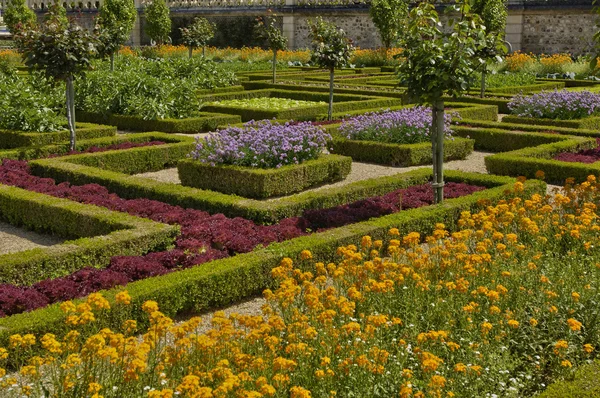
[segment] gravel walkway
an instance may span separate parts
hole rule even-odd
[[[61,239],[50,235],[43,235],[7,224],[0,221],[0,255],[4,254],[13,253],[36,248],[54,246],[65,241]]]
[[[388,176],[421,168],[431,168],[432,165],[408,167],[395,167],[356,162],[353,162],[351,171],[345,180],[332,184],[326,185],[303,192],[316,191],[339,187],[355,182],[367,179]],[[491,154],[487,152],[473,152],[464,160],[460,160],[445,162],[445,169],[450,170],[456,170],[470,172],[486,173],[484,158]],[[170,168],[159,171],[139,174],[134,176],[152,179],[160,182],[176,184],[180,184],[177,168]]]

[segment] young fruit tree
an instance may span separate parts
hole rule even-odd
[[[333,106],[334,76],[334,72],[335,68],[340,68],[349,65],[351,56],[354,50],[352,42],[346,35],[344,31],[340,29],[333,23],[324,21],[321,17],[317,17],[315,21],[309,21],[310,35],[312,42],[312,48],[311,61],[320,67],[328,69],[330,73],[330,88],[329,97],[328,120],[332,120]]]
[[[97,21],[97,32],[99,40],[99,46],[98,50],[101,56],[108,56],[110,59],[110,70],[114,72],[114,58],[115,54],[124,43],[128,40],[135,23],[137,11],[133,0],[105,0],[100,9]]]
[[[205,48],[209,40],[211,40],[214,36],[216,27],[215,24],[209,21],[205,18],[197,17],[192,24],[187,27],[180,28],[183,43],[189,48],[189,58],[192,58],[193,54],[193,49],[201,47],[202,49],[202,56],[205,57]]]
[[[387,59],[388,50],[396,44],[402,26],[406,19],[408,12],[409,0],[372,0],[369,11],[374,24],[378,30],[383,46],[385,53],[385,58]]]
[[[433,186],[435,203],[442,203],[444,182],[443,176],[444,105],[443,95],[456,96],[468,89],[473,74],[483,61],[474,56],[486,42],[486,35],[480,17],[470,12],[469,0],[460,0],[449,9],[458,15],[458,19],[450,19],[448,32],[444,31],[438,13],[431,3],[421,3],[410,11],[407,26],[400,39],[400,44],[403,49],[402,57],[404,61],[399,65],[398,74],[401,82],[407,85],[409,95],[418,102],[432,105],[432,119],[431,134],[433,161]]]
[[[147,23],[145,27],[147,35],[157,44],[163,44],[169,42],[169,35],[171,31],[171,26],[170,11],[165,1],[166,0],[153,0],[145,7],[144,14]]]
[[[15,40],[26,64],[29,68],[42,70],[48,78],[65,82],[66,86],[66,110],[68,126],[70,133],[70,149],[75,150],[76,139],[74,93],[74,86],[73,81],[75,76],[80,75],[90,68],[91,59],[97,55],[97,42],[94,36],[80,26],[65,19],[56,8],[51,8],[45,21],[39,26],[20,31],[15,36]]]
[[[506,0],[473,0],[471,11],[480,16],[486,29],[487,37],[487,43],[478,51],[476,55],[485,61],[482,65],[481,80],[481,90],[480,97],[484,98],[486,87],[486,76],[488,67],[488,63],[494,60],[501,61],[501,55],[506,53],[506,47],[503,45],[506,26],[507,12]]]
[[[3,15],[4,21],[9,31],[14,35],[18,32],[19,29],[25,29],[36,24],[37,20],[35,13],[27,5],[25,0],[8,0]]]
[[[255,29],[257,36],[265,40],[268,46],[271,50],[273,54],[272,63],[272,83],[276,83],[276,76],[277,54],[278,51],[285,51],[287,48],[288,41],[281,31],[276,25],[276,15],[269,15],[269,16],[257,18],[257,23]]]

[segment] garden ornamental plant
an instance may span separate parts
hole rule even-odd
[[[255,29],[259,37],[263,38],[267,43],[273,54],[272,63],[272,75],[273,73],[272,83],[276,83],[277,52],[287,50],[288,39],[276,25],[276,15],[273,14],[266,17],[258,17]]]
[[[192,58],[194,48],[202,47],[202,56],[205,57],[205,49],[208,42],[210,40],[214,37],[216,26],[205,18],[196,17],[192,24],[186,27],[180,28],[183,43],[188,47],[188,54],[189,58]]]
[[[509,102],[508,106],[512,113],[518,116],[526,117],[565,120],[579,119],[600,114],[600,94],[584,91],[573,92],[565,90],[556,90],[551,92],[543,92],[527,96],[523,95],[517,95]]]
[[[396,111],[375,112],[357,116],[343,121],[339,129],[339,133],[346,138],[356,140],[365,140],[389,143],[406,144],[411,144],[429,141],[431,138],[431,128],[432,120],[431,109],[420,106],[411,108],[407,108]],[[444,124],[444,133],[446,137],[451,137],[451,132],[450,126],[451,120],[451,116],[446,114]]]
[[[114,71],[114,58],[115,54],[128,39],[134,26],[137,15],[137,11],[133,0],[104,0],[104,1],[98,12],[97,25],[97,30],[99,37],[99,43],[98,50],[101,55],[110,57],[110,70]]]
[[[5,7],[2,17],[7,27],[13,35],[17,33],[19,29],[26,29],[35,25],[37,21],[36,15],[32,9],[28,7],[26,0],[10,0],[4,3]]]
[[[146,19],[146,32],[151,39],[158,45],[164,44],[170,41],[169,35],[171,31],[171,27],[170,10],[165,1],[166,0],[151,0],[151,2],[144,7],[144,15]]]
[[[229,127],[216,133],[212,133],[206,138],[198,138],[196,149],[192,152],[191,157],[199,161],[213,165],[232,165],[262,168],[278,168],[284,165],[301,163],[307,160],[318,158],[326,148],[327,142],[332,139],[321,127],[315,126],[308,122],[293,124],[289,123],[281,124],[267,120],[247,122],[243,127]]]

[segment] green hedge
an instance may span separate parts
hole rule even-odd
[[[540,78],[535,81],[546,82],[560,82],[564,83],[566,88],[577,87],[591,87],[596,86],[600,84],[600,82],[591,80],[586,80],[564,79],[541,78]]]
[[[343,155],[349,156],[355,161],[366,162],[387,165],[407,167],[412,166],[424,165],[432,163],[432,154],[431,143],[427,142],[415,144],[394,144],[372,141],[352,140],[339,137],[334,137],[332,144],[332,152]],[[473,140],[461,138],[444,141],[444,161],[464,159],[473,152],[474,144]]]
[[[491,94],[510,95],[523,94],[527,94],[539,92],[544,90],[548,90],[561,89],[565,87],[565,83],[560,81],[554,81],[550,82],[538,82],[534,84],[525,85],[517,86],[510,86],[490,88],[486,88],[486,93]],[[481,92],[478,90],[470,90],[470,93],[476,94]]]
[[[241,122],[240,117],[235,115],[201,112],[195,117],[179,119],[145,120],[140,117],[120,115],[104,115],[78,111],[77,115],[80,120],[92,122],[100,122],[116,126],[121,130],[140,131],[144,132],[153,131],[158,131],[166,133],[181,133],[186,134],[213,131],[220,125],[233,124]]]
[[[600,378],[600,361],[595,362],[581,366],[577,369],[572,380],[566,380],[557,382],[552,384],[542,393],[537,398],[595,398],[600,397],[600,384],[598,381]]]
[[[476,142],[474,146],[476,150],[496,152],[504,152],[545,144],[564,141],[564,137],[556,134],[548,134],[528,132],[516,132],[501,128],[502,126],[495,128],[482,127],[458,125],[453,127],[453,131],[455,136],[472,139]]]
[[[162,141],[166,143],[179,142],[179,140],[170,135],[154,132],[156,133],[126,134],[122,134],[109,137],[105,137],[85,140],[77,140],[75,150],[78,151],[84,151],[92,147],[97,147],[101,148],[116,144],[127,142],[131,142],[140,143],[154,141]],[[60,144],[54,144],[38,146],[30,146],[5,150],[0,150],[0,159],[32,160],[47,157],[51,155],[63,155],[70,152],[70,143],[62,143]]]
[[[507,106],[511,99],[499,97],[491,97],[481,98],[473,96],[462,96],[457,98],[451,97],[444,98],[446,101],[453,102],[474,104],[489,105],[496,105],[498,108],[498,112],[502,114],[506,114],[511,113]]]
[[[465,118],[458,123],[464,126],[478,127],[485,128],[500,129],[508,131],[533,132],[542,133],[548,133],[564,135],[570,135],[590,137],[600,137],[600,131],[591,129],[583,129],[549,126],[541,126],[529,124],[519,124],[504,122],[495,122],[469,119]]]
[[[18,285],[30,285],[44,279],[65,276],[87,266],[101,268],[108,265],[111,257],[118,255],[141,255],[151,251],[164,250],[171,246],[179,232],[179,227],[163,224],[94,206],[88,205],[4,185],[0,185],[0,219],[10,224],[43,233],[47,233],[74,240],[46,248],[39,248],[0,256],[0,283],[10,283]]]
[[[586,164],[553,160],[552,157],[561,152],[576,152],[581,150],[595,148],[597,144],[594,138],[573,137],[563,136],[561,141],[489,156],[485,158],[486,167],[489,173],[500,175],[519,176],[524,176],[528,178],[534,178],[538,169],[544,172],[546,181],[553,183],[562,184],[568,178],[573,178],[579,182],[584,181],[588,175],[600,175],[600,163]]]
[[[119,328],[123,319],[136,319],[141,326],[147,324],[147,315],[141,311],[141,305],[147,300],[157,300],[162,311],[170,317],[182,313],[198,312],[217,307],[224,306],[259,293],[264,289],[275,285],[269,271],[278,264],[283,256],[297,259],[300,252],[305,249],[311,250],[314,261],[336,261],[336,249],[340,246],[358,242],[362,236],[369,235],[376,239],[389,240],[388,232],[390,228],[398,228],[402,235],[415,230],[424,235],[431,233],[436,223],[445,223],[450,230],[455,229],[462,211],[473,211],[506,198],[506,190],[512,187],[514,180],[504,177],[447,171],[446,180],[487,186],[489,189],[460,198],[447,200],[441,205],[403,211],[398,213],[270,245],[263,249],[212,262],[181,271],[130,283],[126,289],[132,297],[132,305],[127,307],[115,305],[114,297],[122,288],[102,292],[110,301],[112,309],[105,314],[98,316],[94,330],[106,327]],[[53,332],[60,339],[68,329],[64,323],[65,315],[60,311],[58,303],[35,311],[0,319],[0,346],[6,346],[9,336],[16,333],[33,333],[37,335]],[[525,183],[525,196],[535,193],[544,194],[546,190],[545,183],[533,180]]]
[[[290,91],[308,91],[329,93],[329,87],[326,85],[316,86],[309,86],[297,84],[274,83],[259,81],[261,82],[246,82],[242,83],[243,87],[247,90],[278,89]],[[380,96],[392,98],[404,98],[405,96],[404,92],[396,91],[372,90],[368,90],[356,88],[341,88],[335,87],[334,94],[354,94],[359,95]]]
[[[68,130],[50,133],[28,132],[9,130],[0,130],[0,149],[10,149],[29,146],[35,146],[46,145],[69,141],[70,134]],[[114,136],[117,130],[115,127],[88,123],[78,123],[76,125],[76,135],[78,139],[89,139]]]
[[[600,130],[600,117],[590,117],[573,120],[560,120],[537,118],[523,117],[507,115],[501,120],[506,123],[527,124],[541,126],[552,126],[577,129],[591,129]]]
[[[284,196],[299,192],[316,186],[343,180],[350,173],[352,161],[349,157],[334,155],[323,155],[318,159],[310,160],[299,164],[287,165],[280,168],[264,169],[226,165],[213,166],[190,159],[180,160],[177,166],[179,175],[182,185],[250,198],[261,199],[277,196]]]

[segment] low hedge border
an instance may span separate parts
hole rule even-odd
[[[161,141],[168,143],[180,142],[180,140],[174,139],[171,135],[156,132],[152,133],[128,134],[122,134],[114,136],[85,140],[77,140],[75,151],[84,151],[92,147],[104,147],[125,142],[131,142],[140,143],[154,141]],[[0,150],[0,159],[29,160],[43,158],[52,155],[63,155],[70,152],[70,143],[63,143],[61,144],[55,144],[39,146],[24,147],[6,150]]]
[[[579,87],[592,87],[600,85],[600,82],[591,80],[586,80],[564,79],[541,78],[540,78],[535,81],[546,82],[560,82],[564,83],[566,88]]]
[[[502,128],[504,126],[499,126],[495,128],[459,125],[453,127],[454,135],[459,137],[475,139],[475,149],[478,150],[494,152],[505,152],[535,146],[564,141],[566,137],[556,134],[552,134],[529,132],[520,132]]]
[[[287,109],[288,110],[275,111],[263,109],[243,108],[221,105],[204,105],[202,111],[240,115],[244,123],[251,120],[272,119],[290,119],[302,121],[315,119],[317,115],[322,114],[327,112],[328,104],[307,107]],[[321,101],[328,102],[329,98],[328,93],[322,92],[300,91],[267,89],[268,90],[258,90],[219,96],[213,96],[205,101],[216,101],[223,100],[267,97],[288,98],[297,100],[314,101]],[[346,112],[361,109],[366,109],[379,107],[383,108],[402,104],[402,100],[397,98],[385,98],[373,96],[361,95],[339,94],[334,96],[333,112]]]
[[[300,164],[287,165],[279,168],[263,169],[225,165],[214,166],[191,159],[183,159],[178,162],[178,172],[181,183],[184,186],[217,191],[222,193],[242,196],[247,198],[262,199],[293,194],[313,187],[344,180],[351,170],[352,159],[346,156],[332,155],[324,155],[319,158],[307,161]]]
[[[188,118],[178,119],[146,120],[140,117],[121,115],[105,115],[78,111],[77,115],[79,119],[85,121],[106,123],[115,126],[121,130],[139,131],[144,132],[157,131],[174,134],[176,133],[189,134],[212,131],[216,129],[219,125],[240,123],[241,120],[239,116],[224,114],[201,112],[197,116]]]
[[[329,88],[327,85],[317,86],[308,86],[296,84],[277,83],[275,84],[268,82],[247,82],[241,83],[246,90],[278,89],[290,91],[310,91],[324,93],[329,93]],[[334,87],[334,94],[354,94],[358,95],[381,96],[391,98],[402,98],[405,96],[404,92],[383,91],[371,90],[367,91],[359,89],[340,88]]]
[[[556,382],[552,384],[542,393],[537,398],[596,398],[600,396],[600,383],[598,383],[600,376],[600,361],[597,360],[592,363],[580,366],[576,370],[572,380],[565,380]]]
[[[498,112],[502,114],[506,114],[510,113],[508,106],[509,101],[510,103],[510,98],[504,98],[503,96],[482,98],[471,96],[462,96],[460,97],[448,97],[444,98],[445,101],[452,102],[464,103],[486,105],[494,105],[498,107]]]
[[[338,137],[334,137],[331,145],[333,153],[349,156],[356,161],[367,162],[386,165],[406,167],[424,165],[432,163],[432,154],[431,143],[427,142],[415,144],[394,144],[371,141],[354,140]],[[444,141],[444,161],[464,159],[473,152],[474,146],[474,140],[462,138],[456,138],[456,139]]]
[[[398,213],[270,245],[263,249],[212,262],[181,271],[130,283],[126,288],[132,298],[132,304],[126,307],[115,304],[115,296],[123,287],[102,292],[111,304],[111,309],[96,317],[95,330],[105,327],[120,328],[123,319],[135,319],[141,325],[147,325],[147,315],[140,308],[146,300],[155,300],[159,303],[161,311],[170,316],[183,313],[197,312],[230,304],[234,302],[260,293],[264,289],[275,285],[269,271],[277,266],[283,257],[298,259],[300,251],[307,249],[313,253],[313,261],[334,261],[337,247],[357,242],[363,235],[369,235],[376,239],[389,240],[388,230],[397,227],[402,235],[415,230],[423,235],[430,234],[436,223],[444,223],[452,231],[455,227],[462,211],[475,211],[487,205],[506,199],[506,191],[512,187],[514,180],[505,177],[449,171],[445,174],[447,180],[487,186],[489,189],[460,198],[447,200],[441,205],[403,211]],[[65,324],[65,315],[61,311],[58,303],[45,308],[0,319],[0,346],[6,346],[9,336],[15,334],[33,333],[39,335],[52,332],[60,338],[69,330]],[[524,195],[545,194],[546,186],[543,182],[533,180],[524,183]]]
[[[57,143],[69,141],[70,134],[68,130],[48,133],[29,132],[10,130],[0,130],[0,149],[10,149],[29,146],[47,145]],[[114,136],[118,130],[115,127],[104,125],[89,123],[82,123],[78,122],[76,125],[76,134],[78,139],[89,139]]]
[[[561,184],[568,178],[573,178],[578,182],[585,181],[588,175],[600,175],[600,163],[587,164],[572,162],[564,162],[551,159],[554,155],[563,152],[576,152],[581,150],[595,148],[597,144],[595,139],[591,138],[563,136],[561,141],[489,156],[484,159],[488,172],[492,174],[514,176],[524,176],[528,178],[535,178],[538,171],[544,172],[546,182]]]
[[[151,251],[164,250],[172,245],[179,232],[179,227],[164,224],[95,206],[75,202],[0,184],[0,219],[10,224],[43,233],[49,233],[65,238],[77,238],[62,244],[29,250],[0,256],[0,283],[10,283],[18,285],[30,285],[44,279],[65,276],[87,266],[101,268],[108,265],[111,257],[118,255],[141,255]]]
[[[554,81],[552,82],[538,82],[533,84],[517,86],[509,86],[490,88],[486,88],[486,93],[495,94],[509,95],[524,94],[528,94],[538,92],[545,90],[549,90],[560,89],[565,88],[565,83],[560,81]],[[480,90],[470,90],[469,93],[476,94],[480,92]]]
[[[481,120],[496,121],[498,117],[498,107],[494,105],[471,105],[462,103],[450,102],[446,102],[445,106],[453,109],[448,113],[457,113],[461,119],[474,119]],[[380,112],[383,110],[388,110],[393,111],[415,106],[413,103],[409,105],[403,105],[388,107],[383,107],[368,109],[363,109],[355,111],[334,113],[332,116],[334,120],[337,119],[342,119],[371,112]],[[317,118],[321,120],[326,120],[326,115],[322,115]]]
[[[573,120],[559,120],[539,118],[534,118],[506,115],[502,120],[502,122],[519,124],[527,124],[539,126],[552,126],[576,129],[589,129],[600,130],[600,116],[590,117]]]

